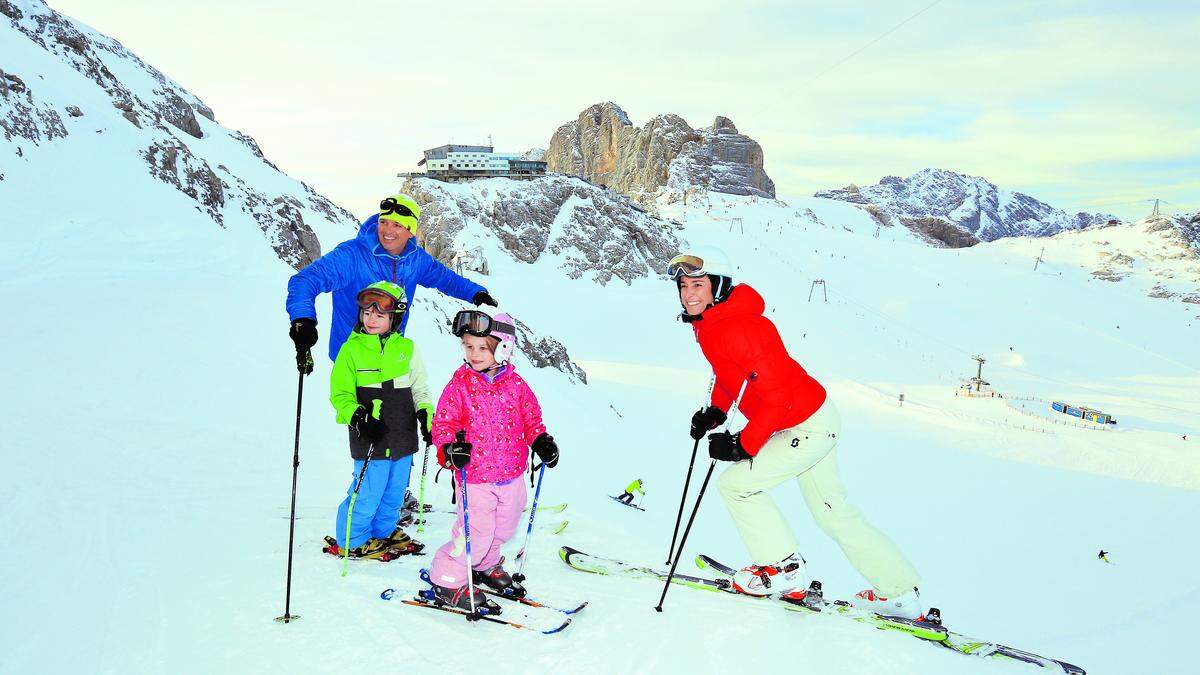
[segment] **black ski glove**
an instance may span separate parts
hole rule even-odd
[[[306,375],[311,374],[313,367],[313,363],[311,355],[311,348],[316,344],[318,337],[315,320],[311,318],[301,318],[292,322],[289,331],[289,336],[295,344],[298,371]]]
[[[742,447],[740,440],[740,433],[735,435],[725,431],[709,435],[709,455],[713,460],[735,462],[752,458]]]
[[[318,333],[315,319],[309,318],[299,318],[291,323],[289,335],[295,345],[297,352],[310,350],[318,341]]]
[[[727,417],[726,413],[717,407],[711,405],[706,408],[697,411],[693,416],[691,422],[690,436],[695,440],[700,440],[709,431],[714,429],[726,421]]]
[[[469,464],[472,448],[472,444],[462,440],[466,437],[460,432],[459,438],[456,442],[443,445],[443,450],[446,460],[443,466],[448,469],[453,469],[457,470],[465,467]]]
[[[432,435],[430,425],[428,409],[422,408],[416,411],[415,416],[418,424],[418,428],[425,445],[432,445]]]
[[[474,296],[472,300],[473,304],[477,306],[485,305],[489,305],[493,307],[498,307],[497,301],[486,291],[479,291]]]
[[[541,433],[533,442],[531,446],[533,454],[537,456],[548,468],[555,468],[559,459],[559,450],[552,436],[547,433]]]
[[[360,406],[351,417],[350,426],[360,439],[370,442],[375,442],[383,438],[387,431],[388,427],[382,419],[375,418],[368,414],[365,407]]]

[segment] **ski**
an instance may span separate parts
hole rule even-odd
[[[568,546],[562,546],[559,552],[560,558],[569,566],[577,570],[601,575],[620,576],[635,578],[647,578],[666,579],[667,573],[647,567],[641,567],[620,561],[586,554]],[[727,580],[709,579],[678,573],[671,579],[673,583],[703,590],[737,594]]]
[[[554,534],[559,535],[563,533],[563,531],[568,527],[569,521],[565,520],[555,529]]]
[[[588,602],[584,601],[572,608],[568,609],[546,604],[527,596],[517,597],[504,594],[488,588],[479,587],[485,594],[531,607],[553,610],[569,616],[578,613],[588,606]]]
[[[620,500],[618,496],[611,496],[609,497],[618,503],[644,512],[646,510],[639,506],[635,505],[631,503],[626,503]]]
[[[570,625],[571,621],[570,617],[565,617],[562,623],[548,629],[544,629],[486,614],[476,614],[477,620],[510,626],[516,629],[525,630],[549,635],[561,632]],[[401,603],[407,605],[427,608],[461,616],[467,617],[472,613],[452,606],[437,603],[421,594],[411,599],[402,599]],[[392,600],[397,590],[389,588],[380,593],[380,598],[384,600]]]
[[[820,581],[814,581],[803,600],[786,599],[778,596],[753,596],[783,603],[786,609],[838,614],[883,629],[900,631],[928,641],[939,642],[947,638],[949,632],[938,623],[927,621],[919,621],[895,617],[886,617],[854,608],[849,603],[840,600],[828,601],[823,598]],[[701,554],[695,558],[696,565],[702,569],[711,569],[727,578],[731,583],[736,570],[715,560],[708,556]]]
[[[825,601],[822,596],[819,582],[815,582],[804,601],[785,600],[777,596],[753,596],[738,592],[728,577],[713,579],[677,573],[672,577],[672,583],[697,589],[739,596],[748,600],[780,604],[786,610],[841,616],[883,629],[898,631],[918,637],[926,641],[964,654],[1012,659],[1059,670],[1070,675],[1086,675],[1084,670],[1075,665],[987,641],[975,640],[947,630],[937,621],[911,621],[903,619],[881,617],[872,613],[859,611],[842,601]],[[668,572],[587,554],[565,545],[560,550],[560,558],[569,566],[580,571],[604,575],[666,580]],[[731,574],[735,571],[706,556],[699,556],[696,564],[720,571],[719,566]]]
[[[1009,659],[1060,670],[1071,675],[1085,675],[1084,669],[1069,663],[1046,657],[989,641],[975,639],[949,630],[942,626],[940,610],[931,607],[926,621],[913,621],[860,612],[844,601],[827,601],[822,597],[820,583],[816,581],[802,604],[784,600],[789,609],[796,607],[812,608],[808,606],[823,603],[842,615],[857,614],[852,617],[883,629],[899,630],[966,655]],[[696,557],[697,567],[710,568],[731,579],[736,570],[708,556],[702,554]],[[936,627],[944,635],[940,638],[919,634],[924,627]]]

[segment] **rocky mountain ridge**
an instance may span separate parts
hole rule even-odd
[[[672,201],[680,199],[686,190],[697,187],[718,192],[774,198],[775,186],[763,168],[763,151],[758,143],[739,132],[731,120],[718,116],[710,127],[694,129],[680,116],[673,114],[658,115],[639,127],[634,126],[625,111],[611,101],[592,105],[580,113],[575,120],[559,127],[553,135],[545,154],[549,171],[576,176],[628,196],[646,206],[652,206],[658,197],[665,194]]]
[[[265,157],[254,138],[219,125],[211,108],[116,41],[50,9],[43,0],[0,0],[0,41],[4,46],[0,69],[0,181],[19,172],[53,172],[41,158],[52,154],[50,146],[75,143],[80,134],[105,134],[112,151],[139,156],[146,176],[175,188],[222,228],[237,219],[252,219],[279,258],[297,269],[320,255],[320,244],[311,226],[318,221],[350,228],[356,219],[305,184],[287,176]],[[74,160],[93,164],[96,172],[118,180],[129,195],[142,189],[139,176],[112,176],[112,156],[81,156]]]
[[[919,233],[935,245],[961,247],[1005,237],[1024,236],[1045,237],[1069,230],[1077,230],[1119,219],[1110,214],[1067,213],[1027,195],[1003,189],[981,177],[971,176],[941,169],[926,168],[906,178],[887,176],[874,185],[863,187],[852,185],[839,189],[818,191],[814,196],[845,201],[863,206],[883,225],[902,224]]]

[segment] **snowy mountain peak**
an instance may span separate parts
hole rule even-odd
[[[315,227],[351,228],[356,220],[303,183],[290,178],[264,157],[257,143],[247,135],[220,126],[211,108],[114,40],[54,11],[41,0],[0,0],[0,44],[4,45],[3,69],[0,73],[0,129],[9,152],[0,152],[0,178],[21,196],[46,189],[46,175],[64,186],[77,179],[81,191],[97,190],[105,196],[146,194],[148,179],[173,188],[181,199],[170,208],[197,210],[225,229],[241,222],[257,227],[280,259],[297,269],[321,254]]]
[[[1117,219],[1109,214],[1067,213],[1022,193],[1002,189],[984,178],[936,168],[924,168],[907,177],[887,176],[874,185],[863,187],[851,185],[844,188],[817,192],[814,196],[873,206],[878,218],[898,221],[937,241],[954,247],[1013,236],[1048,236],[1067,230],[1075,230]],[[960,231],[962,235],[949,232],[947,226]]]

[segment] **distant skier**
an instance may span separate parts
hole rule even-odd
[[[418,431],[428,444],[433,407],[422,356],[414,341],[397,334],[408,306],[403,288],[389,281],[373,283],[356,295],[360,318],[352,334],[341,347],[331,372],[330,397],[339,424],[349,425],[349,439],[354,468],[349,489],[336,514],[335,536],[328,539],[326,551],[340,556],[348,548],[348,557],[375,558],[418,552],[425,546],[409,537],[397,523],[409,482],[414,454],[418,447]],[[347,521],[351,527],[347,537]]]
[[[493,317],[476,310],[459,311],[452,323],[452,333],[460,338],[465,358],[441,394],[433,424],[433,439],[438,448],[438,462],[444,467],[456,470],[466,467],[473,570],[467,570],[463,529],[463,500],[458,500],[458,512],[449,541],[437,550],[429,570],[437,599],[446,604],[469,610],[472,602],[467,585],[467,573],[473,574],[473,582],[504,594],[522,596],[526,590],[503,569],[500,547],[514,535],[528,497],[522,475],[527,467],[529,450],[549,468],[556,467],[560,450],[544,426],[539,402],[524,379],[515,370],[511,362],[517,339],[515,324],[509,315],[501,312]],[[485,606],[486,596],[476,587],[474,606]],[[490,602],[487,606],[495,613],[499,608]]]
[[[1098,552],[1098,559],[1108,564],[1112,564],[1112,561],[1108,557],[1108,552],[1102,549]]]
[[[356,237],[341,244],[292,276],[289,281],[286,306],[291,321],[289,334],[296,348],[298,365],[303,373],[312,366],[305,361],[318,338],[315,299],[320,293],[333,292],[333,311],[329,337],[329,359],[335,359],[341,346],[357,323],[358,309],[355,302],[357,292],[371,283],[387,280],[403,287],[408,303],[414,302],[416,285],[435,288],[447,295],[479,305],[498,306],[485,288],[456,274],[419,246],[415,240],[419,227],[420,206],[410,196],[398,194],[382,201],[379,213],[368,218],[361,226]],[[395,328],[398,333],[404,334],[409,315],[405,313],[401,324]]]
[[[716,432],[709,436],[709,454],[714,460],[732,462],[716,482],[753,562],[734,575],[736,589],[755,596],[783,592],[798,600],[806,594],[808,583],[805,561],[798,551],[798,542],[767,491],[788,480],[796,479],[806,503],[820,528],[838,543],[853,566],[871,582],[873,588],[858,593],[851,603],[879,614],[916,619],[921,616],[917,572],[888,538],[868,524],[858,509],[846,502],[846,490],[837,473],[835,448],[841,428],[840,416],[824,389],[788,353],[774,324],[764,316],[765,300],[747,284],[734,285],[731,265],[723,253],[714,249],[698,248],[675,257],[667,269],[677,285],[683,321],[689,324],[717,379],[710,405],[692,415],[690,434],[698,440],[724,422],[731,404],[751,372],[757,377],[747,385],[739,410],[750,421],[740,433]]]
[[[643,484],[642,479],[638,478],[629,484],[621,495],[615,499],[627,505],[631,505],[635,491],[642,494],[644,496]]]

